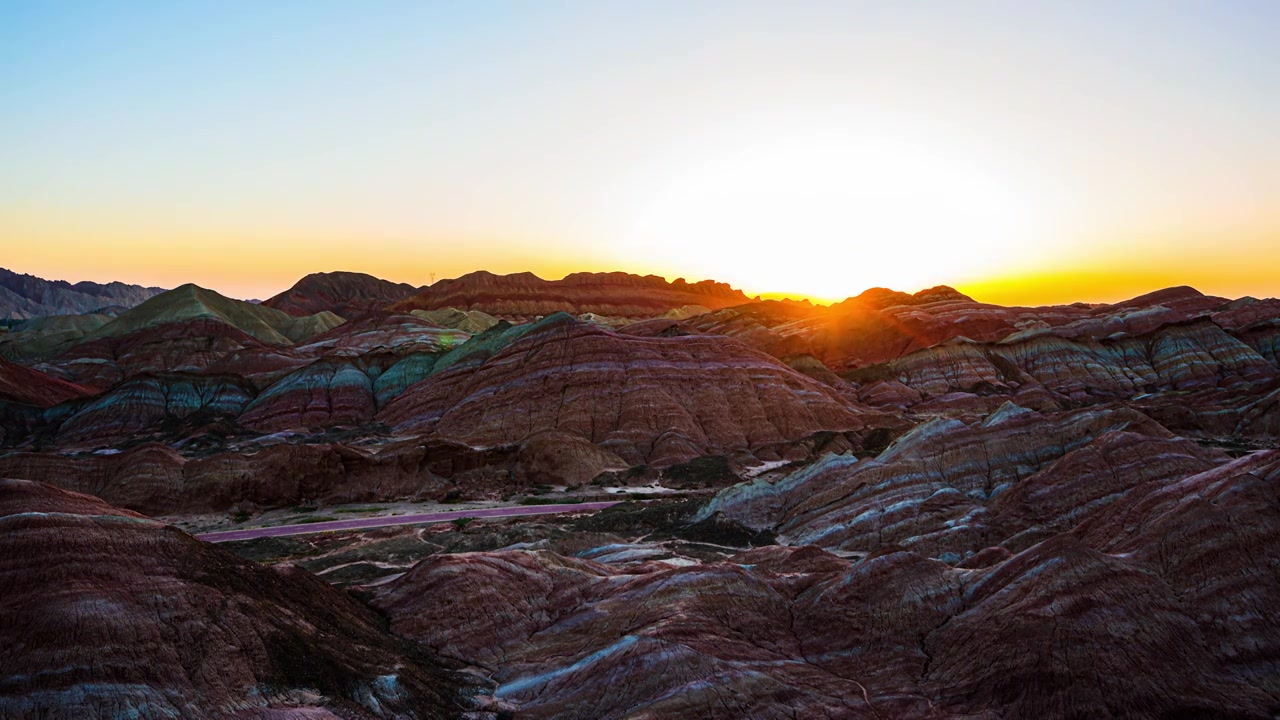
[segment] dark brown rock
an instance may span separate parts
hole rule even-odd
[[[419,289],[405,283],[393,283],[364,273],[346,272],[311,273],[300,280],[289,289],[261,303],[266,306],[300,317],[328,311],[348,320],[352,320],[376,311],[416,293]]]
[[[332,712],[320,717],[453,717],[459,712],[460,679],[418,648],[388,634],[375,614],[302,570],[268,568],[241,559],[179,531],[88,498],[23,481],[4,480],[0,482],[0,658],[0,716],[52,718],[179,717],[226,718],[249,716],[304,717],[308,709]]]
[[[669,283],[658,276],[641,276],[624,273],[573,273],[558,281],[546,281],[528,272],[501,276],[481,271],[450,280],[443,280],[423,289],[419,294],[390,306],[397,311],[445,309],[478,310],[498,318],[528,320],[558,312],[565,312],[575,315],[590,313],[611,317],[648,318],[685,306],[693,305],[716,309],[748,302],[746,295],[724,284],[708,281],[688,283],[681,278]]]
[[[7,361],[0,358],[0,402],[13,403],[46,408],[65,402],[89,396],[93,392],[89,389]]]

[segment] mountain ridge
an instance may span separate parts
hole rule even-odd
[[[63,280],[49,280],[28,274],[21,274],[0,267],[0,318],[19,320],[51,315],[81,314],[115,306],[131,307],[163,292],[164,288],[133,285],[115,281],[104,284],[88,281],[73,283]]]
[[[451,307],[466,311],[478,310],[499,318],[526,320],[560,311],[576,315],[591,313],[598,315],[629,318],[653,316],[688,305],[698,305],[714,309],[752,302],[750,297],[725,283],[709,280],[690,283],[681,278],[669,282],[656,275],[643,276],[622,272],[590,273],[572,273],[559,280],[545,280],[530,272],[499,275],[485,271],[477,271],[455,278],[436,282],[415,295],[394,304],[389,308],[398,311],[437,310]]]
[[[299,317],[315,314],[326,310],[347,319],[352,319],[381,309],[391,304],[409,297],[423,289],[406,283],[396,283],[365,273],[342,271],[310,273],[286,290],[260,303],[264,306],[273,308]]]
[[[156,296],[122,314],[88,335],[86,340],[117,336],[168,323],[201,318],[211,318],[223,321],[266,343],[274,345],[290,345],[341,324],[345,320],[335,314],[327,311],[304,317],[297,317],[276,309],[226,297],[215,291],[188,283]]]

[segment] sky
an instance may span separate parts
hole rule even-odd
[[[1280,294],[1280,4],[1271,0],[1164,2],[785,2],[425,2],[0,2],[0,266],[49,278],[173,286],[190,281],[238,297],[268,298],[311,271],[351,270],[418,285],[476,270],[532,272],[549,279],[580,270],[613,270],[728,282],[750,293],[834,301],[877,285],[912,291],[944,283],[992,303],[1105,302],[1180,283],[1225,296]]]

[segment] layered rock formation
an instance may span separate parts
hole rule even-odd
[[[164,322],[117,335],[105,331],[100,338],[84,340],[38,367],[59,378],[97,390],[111,389],[91,407],[64,407],[47,415],[60,442],[109,444],[184,426],[193,413],[211,420],[243,420],[243,427],[250,430],[303,429],[369,422],[378,406],[426,375],[412,371],[415,360],[430,367],[436,357],[467,342],[470,335],[408,315],[374,313],[290,345],[275,345],[262,341],[232,323],[239,322],[253,331],[257,317],[225,313]],[[396,368],[378,387],[376,399],[374,385],[384,371]],[[224,390],[233,387],[234,402]]]
[[[372,381],[368,375],[353,363],[339,360],[321,360],[293,373],[269,387],[246,407],[239,421],[246,427],[262,432],[270,432],[295,428],[319,428],[333,425],[352,424],[369,421],[376,410]]]
[[[191,319],[144,327],[127,333],[84,340],[41,365],[83,384],[100,389],[107,389],[137,375],[163,373],[198,373],[224,363],[232,356],[271,354],[278,355],[281,351],[220,318],[199,317]],[[251,377],[254,373],[247,368],[232,367],[225,373]]]
[[[528,272],[501,276],[479,270],[456,279],[439,281],[412,297],[395,304],[391,308],[401,311],[446,309],[476,310],[501,318],[512,320],[527,320],[557,312],[565,312],[575,315],[590,313],[613,317],[648,318],[688,305],[696,305],[717,309],[749,302],[749,297],[725,284],[709,281],[691,283],[678,279],[670,283],[658,276],[640,276],[623,273],[573,273],[558,281],[546,281]]]
[[[350,320],[378,310],[417,293],[421,289],[404,283],[395,283],[362,273],[346,272],[330,272],[308,274],[287,290],[263,302],[263,306],[283,311],[294,316],[303,317],[327,311]]]
[[[400,356],[412,353],[437,353],[454,348],[470,338],[470,331],[442,324],[414,314],[403,314],[380,311],[368,314],[355,321],[345,323],[323,333],[313,336],[294,346],[293,352],[301,356],[319,357],[333,355],[353,357],[379,353],[390,353]],[[464,319],[460,324],[467,325],[473,324]]]
[[[935,420],[916,427],[875,458],[860,461],[834,455],[776,483],[758,482],[726,490],[706,507],[705,514],[718,512],[750,526],[775,528],[796,543],[848,551],[873,552],[888,547],[900,547],[954,562],[970,557],[993,545],[1019,550],[1036,538],[1073,528],[1083,517],[1140,485],[1203,471],[1226,460],[1225,455],[1176,437],[1141,413],[1123,407],[1045,415],[1035,412],[1012,412],[1007,408],[980,425],[968,426],[954,420]]]
[[[548,429],[579,435],[617,455],[630,464],[668,465],[702,455],[749,451],[761,459],[778,459],[788,443],[823,430],[855,430],[865,426],[855,407],[828,387],[734,341],[709,337],[645,338],[624,335],[559,314],[516,333],[494,336],[492,354],[482,359],[478,349],[444,368],[438,362],[431,378],[408,389],[379,412],[377,418],[400,431],[429,432],[475,445],[511,444]]]
[[[1180,431],[1209,436],[1274,437],[1277,420],[1273,393],[1280,385],[1280,369],[1244,340],[1258,341],[1259,336],[1237,338],[1208,319],[1165,325],[1144,335],[1103,339],[1069,339],[1046,333],[1010,337],[996,344],[955,340],[915,352],[861,375],[865,383],[858,396],[868,404],[970,416],[986,414],[1006,400],[1039,410],[1123,400],[1131,401]]]
[[[190,284],[159,295],[115,317],[48,318],[9,335],[0,346],[0,353],[36,363],[42,370],[97,389],[106,389],[137,375],[150,373],[201,372],[215,366],[223,366],[213,370],[248,378],[276,372],[272,380],[314,358],[314,354],[289,352],[282,349],[342,325],[342,319],[327,311],[300,319],[276,310],[224,297]]]
[[[90,498],[24,481],[0,480],[0,520],[4,549],[0,559],[0,716],[49,718],[176,717],[442,718],[458,716],[460,678],[408,643],[388,634],[375,614],[298,568],[269,568],[245,561],[177,530]]]
[[[877,288],[829,309],[798,302],[750,302],[728,287],[622,275],[574,276],[555,282],[479,274],[435,285],[392,311],[375,306],[391,288],[342,275],[310,278],[271,302],[308,317],[230,300],[188,285],[117,316],[35,321],[0,346],[34,366],[0,363],[0,477],[36,479],[113,503],[23,481],[0,481],[0,683],[0,716],[632,718],[1269,718],[1280,704],[1280,564],[1280,302],[1247,298],[1230,302],[1178,287],[1112,305],[1009,308],[980,304],[945,286],[910,295]],[[380,582],[342,595],[302,571],[244,563],[130,511],[159,515],[223,514],[342,503],[509,498],[512,493],[627,493],[654,482],[693,498],[562,520],[551,543],[529,525],[493,523],[490,536],[467,535],[461,522],[437,545],[409,527],[367,543],[356,535],[315,535],[335,582]],[[465,666],[483,693],[440,667],[436,655]],[[388,564],[350,549],[382,544],[399,559]],[[345,302],[351,323],[330,312]]]
[[[724,562],[677,567],[654,561],[601,563],[545,552],[509,551],[436,556],[381,589],[373,603],[390,616],[393,632],[417,639],[427,648],[483,668],[497,683],[490,708],[520,717],[820,717],[1267,718],[1275,706],[1280,675],[1280,625],[1267,610],[1277,601],[1275,554],[1280,545],[1280,450],[1234,460],[1175,437],[1137,412],[1116,409],[1052,416],[1006,410],[982,428],[941,421],[903,438],[874,460],[834,457],[775,484],[759,483],[725,491],[703,514],[777,526],[790,543],[814,542],[858,559],[841,559],[810,546],[755,549]]]
[[[49,316],[38,317],[17,324],[7,333],[0,336],[0,357],[24,364],[30,364],[53,356],[79,342],[89,334],[111,321],[112,315],[93,313],[94,314]]]
[[[165,291],[161,288],[145,287],[117,282],[102,284],[84,281],[72,284],[61,280],[48,280],[25,274],[19,274],[0,267],[0,318],[11,319],[35,318],[45,316],[83,314],[110,307],[131,307]]]
[[[490,708],[528,718],[951,717],[1131,718],[1206,717],[1265,718],[1275,700],[1255,683],[1259,672],[1232,657],[1229,644],[1206,643],[1219,619],[1230,617],[1230,609],[1172,594],[1165,578],[1143,562],[1113,557],[1061,535],[982,571],[959,570],[908,552],[893,552],[854,564],[804,549],[773,549],[748,552],[725,563],[676,568],[653,562],[620,567],[538,552],[469,553],[428,559],[380,593],[374,604],[392,617],[392,630],[491,673],[497,684]],[[1275,629],[1252,624],[1247,632],[1228,631],[1228,643],[1252,632],[1274,643]],[[1253,598],[1266,591],[1260,578],[1249,585]],[[1275,669],[1260,672],[1273,683]],[[1255,561],[1248,571],[1266,571]]]
[[[815,337],[802,331],[821,310],[805,303],[760,302],[701,316],[633,323],[616,332],[563,316],[516,326],[464,311],[375,312],[294,343],[262,322],[287,316],[187,287],[153,300],[172,314],[140,307],[116,320],[141,327],[117,335],[113,323],[37,367],[48,376],[105,393],[91,402],[78,400],[39,412],[10,413],[3,444],[103,448],[150,439],[214,450],[231,438],[242,445],[260,434],[314,434],[340,429],[377,438],[388,429],[402,436],[430,434],[474,446],[518,446],[542,432],[553,431],[594,444],[606,453],[581,467],[678,463],[703,455],[727,455],[739,463],[803,459],[820,443],[800,443],[818,433],[863,429],[867,404],[882,411],[873,424],[903,426],[937,414],[975,423],[1007,403],[1044,412],[1117,401],[1129,403],[1179,432],[1218,441],[1266,443],[1280,433],[1280,370],[1273,362],[1279,330],[1271,301],[1222,302],[1179,288],[1113,306],[1069,306],[1039,313],[1041,326],[1013,331],[997,341],[958,337],[840,376],[814,355],[784,353],[792,338],[799,349]],[[959,310],[976,304],[942,287],[918,296],[873,291],[845,303],[883,327],[905,328],[887,320],[906,312],[959,317],[945,327],[977,327]],[[1147,328],[1145,316],[1196,315],[1137,335],[1122,332],[1096,340],[1085,325],[1120,316],[1130,329]],[[865,353],[887,353],[861,333],[847,336]],[[788,366],[745,348],[740,342],[768,349]],[[437,323],[489,328],[475,336]],[[779,312],[793,320],[767,327]],[[568,468],[560,476],[579,478],[582,471]],[[279,328],[297,331],[290,317]],[[267,314],[243,315],[244,306]],[[564,457],[595,456],[573,450]]]
[[[88,339],[116,337],[165,324],[206,318],[216,320],[232,326],[262,342],[273,345],[289,345],[330,329],[342,323],[343,319],[331,312],[325,311],[304,317],[296,317],[272,308],[224,297],[216,292],[189,283],[156,296],[119,316],[88,336]]]
[[[265,388],[246,409],[240,420],[244,427],[263,432],[362,424],[372,420],[376,411],[412,384],[426,377],[434,367],[437,358],[464,344],[470,337],[466,332],[442,327],[419,317],[381,312],[375,312],[310,339],[289,349],[288,355],[304,364]],[[230,363],[225,363],[224,371],[233,369]]]
[[[177,373],[237,376],[260,390],[317,361],[338,358],[366,365],[372,379],[403,356],[417,354],[433,356],[464,343],[470,336],[465,332],[444,328],[415,316],[374,313],[351,323],[345,323],[289,347],[267,344],[222,319],[205,317],[150,326],[126,334],[85,341],[38,366],[67,379],[102,390],[142,374]]]
[[[97,447],[127,445],[146,437],[151,433],[162,433],[182,425],[203,425],[239,416],[253,398],[253,389],[237,378],[199,375],[142,375],[131,379],[75,408],[62,408],[70,414],[60,424],[57,431],[58,440],[67,445]],[[58,418],[58,414],[51,413],[49,417]]]
[[[62,403],[85,397],[93,393],[87,388],[73,384],[31,369],[0,359],[0,403],[12,403],[47,408]]]
[[[497,324],[499,320],[492,316],[477,310],[465,311],[454,308],[448,308],[439,310],[413,310],[410,314],[441,326],[459,330],[472,334],[477,334],[485,331]]]
[[[723,309],[679,323],[670,321],[629,328],[628,332],[652,334],[658,332],[695,332],[730,335],[781,358],[811,354],[839,375],[900,358],[912,352],[958,338],[985,343],[1020,340],[1045,335],[1068,339],[1097,340],[1150,333],[1166,325],[1219,316],[1237,323],[1240,318],[1267,313],[1264,309],[1232,316],[1214,312],[1227,307],[1227,300],[1204,295],[1189,287],[1172,288],[1111,305],[1076,305],[1041,307],[1004,307],[976,302],[948,287],[942,286],[911,295],[878,288],[828,307],[788,301],[770,301]]]
[[[442,500],[461,496],[494,499],[526,488],[531,481],[566,480],[561,474],[575,472],[590,477],[617,466],[589,454],[597,448],[575,449],[586,457],[541,468],[538,459],[551,452],[538,438],[521,446],[480,449],[432,439],[388,443],[374,450],[338,444],[275,445],[253,452],[218,452],[190,457],[160,443],[144,443],[116,453],[60,454],[39,452],[14,452],[0,457],[0,477],[38,479],[64,488],[101,497],[115,505],[154,515],[167,515],[287,507],[310,503],[332,504],[398,500]],[[555,451],[575,450],[573,443],[555,445]]]

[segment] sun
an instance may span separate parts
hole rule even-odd
[[[754,292],[782,291],[821,300],[839,299],[876,285],[911,290],[970,277],[1017,262],[1033,251],[1037,199],[1028,183],[1020,181],[1001,154],[949,141],[947,133],[905,122],[866,122],[856,125],[830,126],[794,122],[721,133],[649,167],[622,234],[625,243],[673,266],[673,272],[728,281]]]

